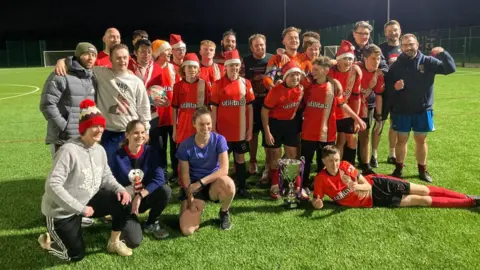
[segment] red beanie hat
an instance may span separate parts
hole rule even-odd
[[[90,99],[84,99],[80,104],[80,109],[79,130],[80,134],[82,134],[90,127],[96,125],[100,125],[106,128],[106,121],[99,109],[96,106],[95,102]]]

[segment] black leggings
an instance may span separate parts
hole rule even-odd
[[[82,219],[82,215],[75,215],[62,219],[55,219],[50,217],[46,217],[46,222],[47,228],[53,242],[49,251],[53,255],[57,256],[61,259],[71,261],[79,261],[83,259],[85,255],[85,247],[81,225]],[[112,231],[122,231],[122,236],[130,241],[125,242],[131,247],[137,247],[142,240],[142,230],[140,225],[136,219],[132,219],[127,211],[128,207],[123,207],[118,200],[116,194],[110,191],[100,190],[89,202],[87,205],[93,208],[95,214],[91,217],[102,217],[108,215],[112,215]]]
[[[305,163],[303,177],[303,186],[308,187],[312,184],[309,179],[309,176],[311,168],[311,164],[313,157],[316,151],[317,173],[323,169],[324,165],[321,158],[322,154],[322,149],[327,145],[334,145],[334,142],[322,142],[302,140],[301,147],[301,156],[304,156],[305,160]]]
[[[171,197],[172,189],[167,185],[162,185],[151,194],[144,198],[140,204],[139,211],[141,213],[143,213],[150,209],[149,215],[148,219],[146,223],[150,224],[154,223],[161,214],[168,204]]]

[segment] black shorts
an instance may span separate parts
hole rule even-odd
[[[253,129],[252,133],[254,134],[258,134],[261,131],[263,134],[263,127],[261,117],[261,112],[264,102],[265,97],[258,97],[253,101],[252,105],[253,109]]]
[[[374,176],[373,179],[372,191],[373,207],[399,207],[403,196],[410,194],[410,182],[402,181],[392,177],[384,176]]]
[[[269,145],[265,143],[265,137],[263,141],[263,146],[266,148],[279,148],[283,145],[293,147],[297,147],[299,140],[297,125],[299,124],[295,118],[290,120],[280,120],[272,118],[269,118],[269,125],[270,131],[274,139],[274,145]]]
[[[228,153],[232,153],[231,152],[238,154],[244,154],[250,151],[249,147],[249,143],[247,141],[243,140],[244,141],[231,142],[227,142],[228,149]]]
[[[354,127],[354,122],[353,118],[349,118],[351,117],[342,119],[336,121],[337,131],[339,133],[355,134]]]
[[[198,191],[193,194],[194,198],[197,199],[205,201],[211,201],[209,194],[211,184],[209,184],[204,187],[201,187]],[[180,191],[179,200],[182,201],[186,200],[187,198],[186,194],[185,189],[181,188]],[[213,201],[214,202],[218,202],[218,199],[217,201]],[[192,183],[193,183],[197,181],[193,181]]]

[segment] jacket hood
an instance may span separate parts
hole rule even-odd
[[[90,78],[93,76],[93,72],[91,69],[87,69],[85,68],[81,65],[76,57],[68,57],[66,58],[66,62],[67,70],[72,73],[73,73],[79,77],[82,78]]]

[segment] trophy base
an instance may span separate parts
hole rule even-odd
[[[284,207],[287,209],[291,209],[298,208],[300,204],[298,201],[289,201],[285,200],[284,203]]]

